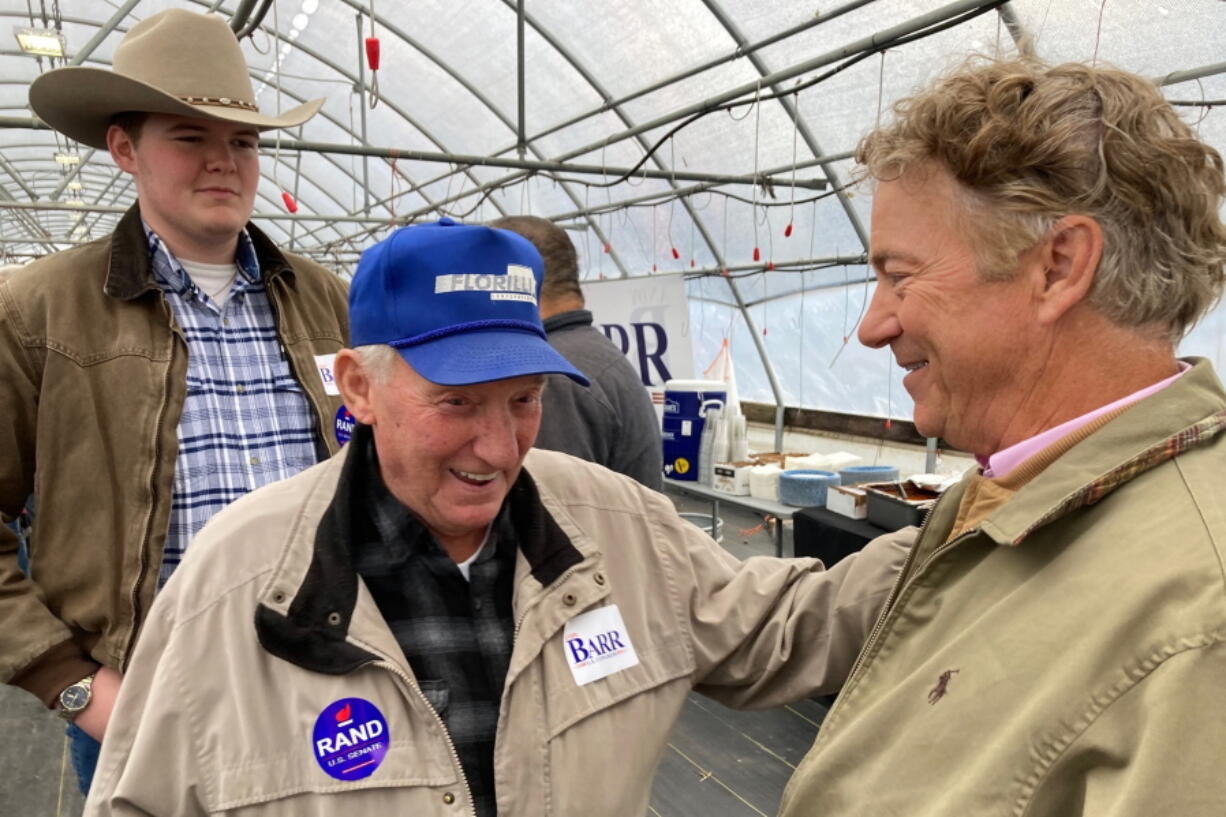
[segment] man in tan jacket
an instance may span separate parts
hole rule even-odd
[[[512,232],[443,222],[404,228],[365,252],[349,293],[353,348],[337,354],[336,376],[357,427],[342,454],[296,477],[258,491],[219,514],[196,540],[187,560],[157,601],[119,697],[87,815],[201,815],[405,814],[522,817],[620,817],[645,814],[654,770],[687,695],[693,687],[735,705],[771,705],[839,687],[904,558],[909,534],[875,543],[827,573],[815,560],[735,559],[678,515],[665,497],[603,467],[557,452],[533,450],[546,374],[587,380],[547,343],[537,308],[543,264],[530,242]]]
[[[854,671],[784,796],[784,817],[1007,815],[1215,817],[1226,813],[1226,708],[1221,705],[1226,666],[1226,520],[1221,483],[1226,472],[1226,394],[1208,361],[1175,357],[1175,343],[1221,295],[1226,264],[1226,228],[1219,217],[1226,188],[1222,159],[1179,118],[1152,82],[1114,69],[1074,64],[1054,66],[1028,61],[972,61],[897,107],[897,121],[867,136],[856,154],[876,183],[869,254],[879,282],[858,334],[870,347],[890,346],[905,376],[919,430],[977,455],[981,465],[938,502]]]

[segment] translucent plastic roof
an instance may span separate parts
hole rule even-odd
[[[28,83],[42,71],[65,63],[108,67],[116,45],[131,24],[171,5],[233,17],[240,8],[260,24],[243,45],[264,111],[325,97],[321,114],[266,148],[256,219],[277,241],[347,274],[360,251],[396,224],[446,214],[472,220],[526,212],[555,219],[572,231],[587,277],[690,274],[695,357],[703,365],[730,336],[745,398],[864,414],[908,416],[910,408],[887,353],[864,350],[854,340],[855,324],[871,288],[862,259],[867,234],[869,191],[842,188],[852,167],[848,154],[890,105],[972,51],[1009,51],[1022,31],[1033,37],[1038,55],[1053,61],[1098,59],[1166,82],[1167,97],[1183,102],[1226,101],[1226,3],[1219,0],[1014,0],[1010,3],[861,0],[820,7],[769,0],[628,0],[614,3],[524,0],[522,49],[517,2],[299,0],[207,2],[144,0],[0,0],[0,15],[10,27],[59,28],[68,42],[66,59],[33,58],[8,34],[0,50],[0,252],[7,261],[21,260],[106,234],[134,197],[134,189],[103,152],[82,148],[79,171],[66,173],[53,154],[79,149],[47,129],[34,129],[26,100]],[[1226,114],[1220,107],[1181,107],[1204,139],[1226,153]],[[1194,351],[1217,355],[1216,315],[1189,338]],[[360,43],[373,34],[382,44],[376,96]],[[670,134],[700,108],[739,102],[732,110],[713,112]],[[299,211],[287,214],[281,192],[293,193]],[[651,150],[640,174],[619,179]],[[832,72],[882,43],[890,47]],[[522,168],[497,165],[523,159]]]

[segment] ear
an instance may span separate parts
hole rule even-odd
[[[1037,260],[1042,277],[1037,318],[1044,323],[1053,324],[1062,318],[1068,311],[1088,298],[1095,279],[1102,254],[1103,241],[1101,227],[1094,218],[1074,213],[1059,219],[1039,247]]]
[[[376,420],[372,396],[373,382],[363,366],[360,356],[352,349],[343,349],[337,352],[333,367],[334,378],[344,400],[345,406],[358,422],[368,425],[374,425]]]
[[[117,125],[112,125],[107,129],[106,140],[108,149],[115,163],[122,170],[133,176],[137,176],[136,145],[125,131]]]

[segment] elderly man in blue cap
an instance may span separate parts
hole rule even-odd
[[[562,453],[533,450],[547,374],[587,380],[547,343],[537,309],[543,264],[530,242],[508,231],[444,222],[401,229],[365,253],[349,292],[353,348],[338,353],[334,371],[354,426],[348,446],[330,461],[238,501],[207,526],[155,605],[120,694],[87,814],[192,814],[236,811],[245,815],[374,814],[622,817],[646,812],[653,773],[688,692],[694,688],[734,705],[768,706],[839,687],[872,625],[906,553],[899,541],[881,540],[827,572],[814,560],[735,559],[678,515],[666,498],[619,474]]]

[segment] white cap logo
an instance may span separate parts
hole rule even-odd
[[[506,275],[477,274],[465,273],[440,275],[435,278],[434,294],[461,292],[488,292],[491,300],[505,300],[525,302],[536,305],[536,280],[531,267],[515,264],[508,264]]]

